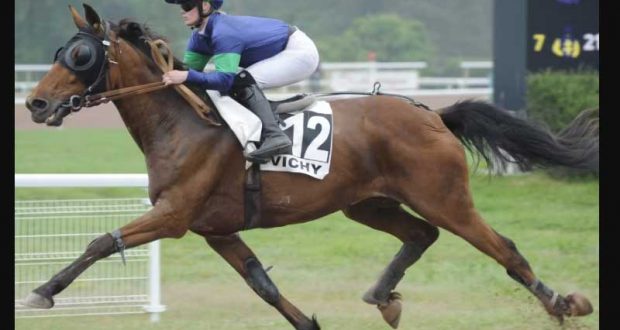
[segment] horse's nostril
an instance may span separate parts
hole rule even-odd
[[[37,109],[44,109],[47,107],[48,103],[46,100],[40,99],[36,98],[38,99],[32,99],[30,102],[31,107]]]

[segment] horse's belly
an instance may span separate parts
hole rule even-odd
[[[197,233],[211,235],[228,235],[242,230],[244,225],[243,214],[243,204],[238,201],[228,198],[215,196],[208,200],[197,214],[195,218],[190,225],[190,230]]]

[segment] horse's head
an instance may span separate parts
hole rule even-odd
[[[60,126],[67,115],[84,107],[89,107],[108,101],[158,90],[166,87],[161,80],[162,70],[170,69],[170,65],[177,70],[187,69],[181,61],[173,57],[162,59],[162,54],[172,55],[168,47],[163,53],[161,49],[155,50],[159,44],[152,41],[165,38],[152,32],[148,27],[128,19],[123,19],[117,24],[102,20],[91,6],[84,4],[85,12],[85,19],[81,17],[74,7],[69,6],[73,20],[79,31],[66,44],[57,51],[50,71],[42,78],[26,100],[26,107],[31,111],[33,121],[37,123],[45,123],[50,126]],[[213,104],[201,104],[192,100],[194,106],[209,112]],[[209,123],[220,126],[206,114],[198,114]],[[205,92],[196,86],[190,86],[194,93],[205,96]],[[163,101],[178,102],[181,98],[175,97]],[[150,100],[160,106],[164,103],[161,98],[156,101]],[[175,111],[174,116],[188,113],[184,111]],[[167,108],[181,109],[181,105],[178,104]],[[132,110],[137,107],[133,103]]]
[[[79,32],[68,41],[65,46],[60,48],[56,53],[53,64],[50,70],[39,82],[37,86],[27,98],[26,105],[32,114],[32,120],[37,123],[45,123],[51,126],[58,126],[62,124],[63,118],[73,111],[79,110],[83,103],[83,98],[87,95],[98,92],[106,88],[106,77],[108,68],[110,48],[114,46],[110,42],[110,32],[106,22],[102,21],[93,8],[84,4],[86,20],[82,18],[74,7],[69,6],[73,20]]]

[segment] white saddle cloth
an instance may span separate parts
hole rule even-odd
[[[207,90],[207,93],[218,110],[219,113],[229,126],[237,138],[246,154],[251,152],[257,149],[256,143],[260,142],[262,123],[258,117],[248,109],[229,96],[222,96],[219,91],[213,90]],[[246,161],[246,170],[253,164]]]

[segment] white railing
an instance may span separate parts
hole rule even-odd
[[[51,65],[43,64],[15,64],[15,94],[25,94],[29,92],[36,86],[38,81],[51,69]]]
[[[493,61],[464,61],[460,63],[460,67],[463,71],[463,77],[468,78],[470,75],[471,70],[485,71],[488,81],[486,86],[490,86],[491,82],[489,77],[493,76],[492,75],[493,65]]]
[[[488,61],[463,61],[460,66],[463,71],[463,77],[423,77],[420,72],[428,67],[426,62],[329,62],[321,63],[320,69],[308,79],[285,87],[265,91],[269,94],[291,94],[303,92],[370,91],[376,81],[381,82],[383,91],[408,95],[434,95],[473,94],[488,95],[492,94],[490,73],[494,63]],[[24,98],[36,85],[38,80],[50,69],[52,65],[28,64],[15,64],[15,76],[16,104],[24,104]],[[470,70],[484,70],[486,77],[470,77]],[[206,70],[214,70],[212,63],[207,65]]]
[[[160,268],[160,245],[159,241],[125,251],[128,262],[124,267],[117,253],[96,263],[79,277],[71,286],[55,297],[56,306],[49,310],[28,309],[17,302],[33,289],[45,282],[61,269],[80,255],[90,240],[119,227],[152,208],[147,198],[127,198],[122,199],[66,199],[22,201],[15,201],[15,299],[15,318],[91,315],[124,314],[149,312],[151,321],[159,321],[159,314],[166,309],[161,303]],[[148,187],[148,179],[146,174],[15,174],[15,188],[76,187]]]
[[[420,89],[454,89],[477,88],[489,88],[490,83],[489,78],[481,77],[421,77],[419,83],[422,88]]]
[[[136,187],[148,187],[148,176],[145,174],[15,174],[15,187],[37,187],[41,188],[46,187]]]
[[[460,63],[460,68],[464,70],[479,69],[485,70],[489,71],[493,69],[493,62],[491,61],[464,61]]]

